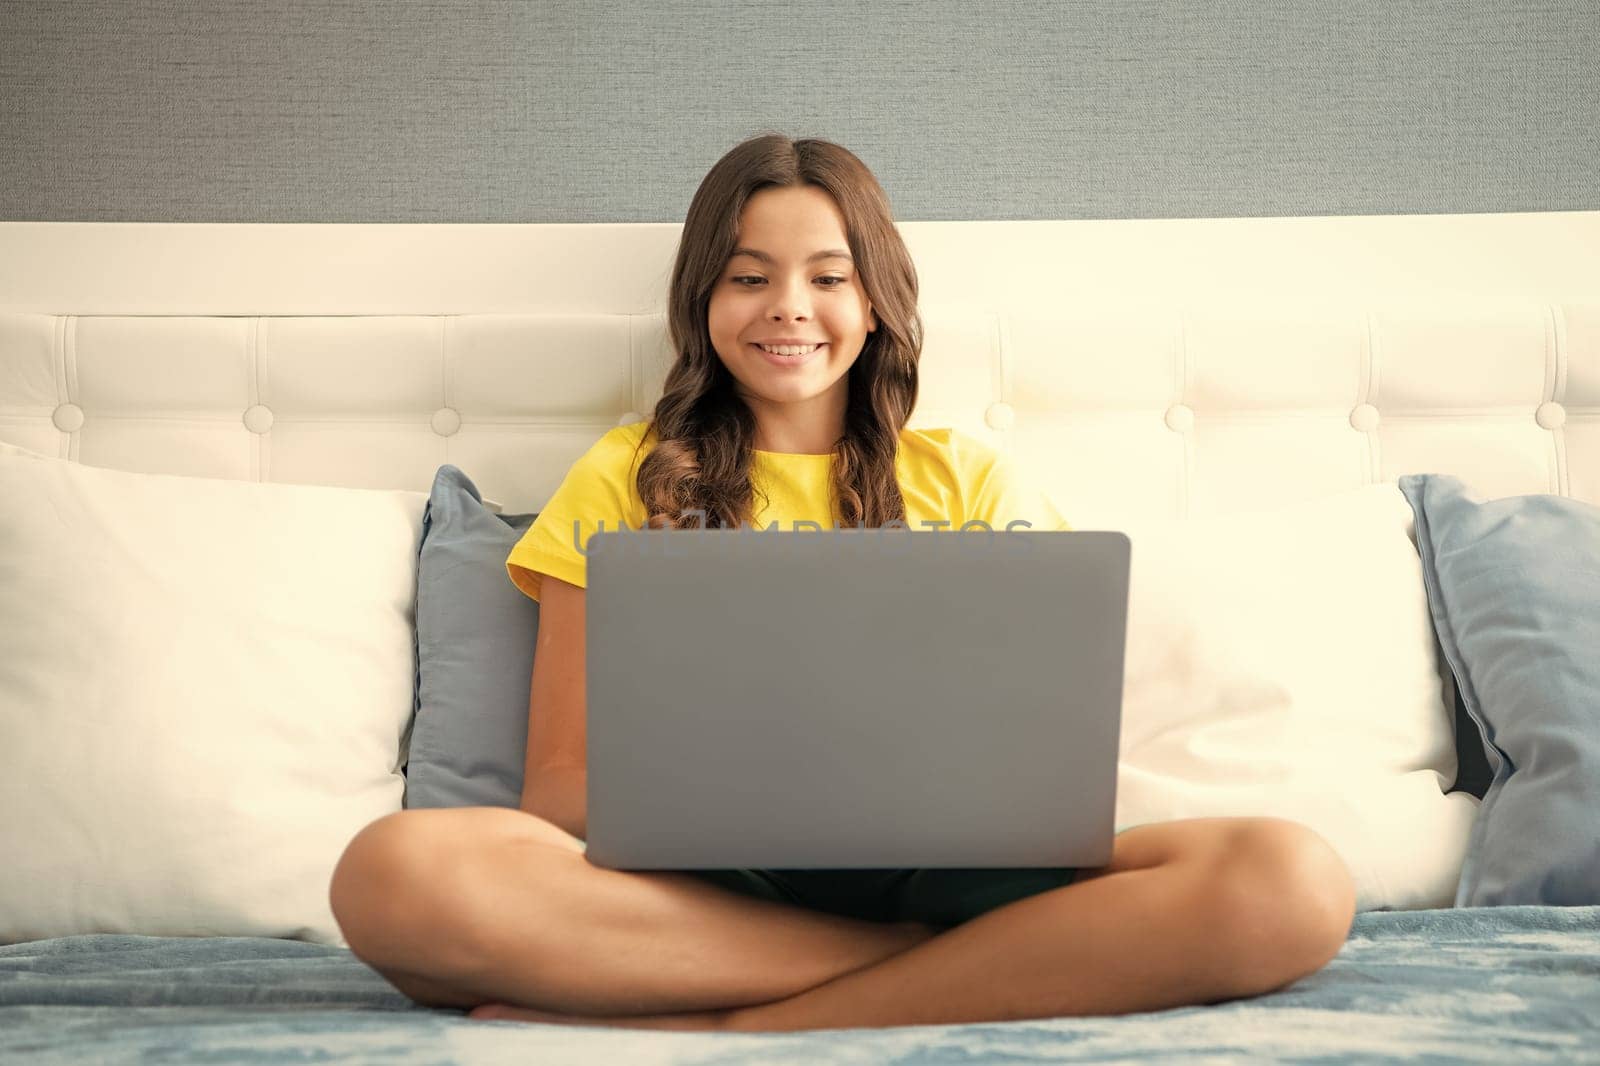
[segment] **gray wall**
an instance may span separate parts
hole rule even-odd
[[[761,3],[466,0],[192,3],[178,0],[0,1],[0,220],[217,222],[680,222],[703,171],[733,143],[764,128],[840,141],[880,174],[901,220],[1318,215],[1600,209],[1600,16],[1593,1],[1397,4],[1373,0],[1272,3]]]

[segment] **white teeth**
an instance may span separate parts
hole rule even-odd
[[[811,353],[821,345],[795,346],[773,346],[757,344],[764,350],[770,353],[786,356],[796,356]]]

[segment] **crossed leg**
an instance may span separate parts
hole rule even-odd
[[[1130,828],[1116,837],[1112,861],[1103,869],[1084,872],[1073,884],[1011,903],[872,963],[783,999],[748,1005],[669,1013],[568,1014],[534,1005],[495,1004],[473,1011],[474,1018],[647,1028],[761,1031],[971,1022],[1157,1010],[1250,996],[1277,989],[1322,967],[1343,945],[1354,915],[1355,891],[1349,871],[1324,839],[1299,824],[1274,818],[1218,818],[1177,821]]]
[[[469,1008],[494,1001],[581,1015],[653,1014],[715,1009],[780,1000],[898,953],[934,934],[922,924],[864,921],[742,895],[681,872],[619,872],[590,865],[580,841],[545,820],[515,809],[480,807],[400,811],[377,820],[355,835],[331,877],[330,902],[352,951],[414,1000],[428,1006]]]

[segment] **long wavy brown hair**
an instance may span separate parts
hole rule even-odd
[[[879,321],[847,375],[848,400],[843,434],[836,443],[833,482],[840,526],[880,527],[891,521],[905,522],[905,506],[894,468],[900,434],[916,402],[923,327],[917,308],[918,282],[914,264],[893,221],[887,195],[862,160],[836,143],[767,133],[742,142],[722,157],[704,177],[688,208],[669,288],[669,333],[677,354],[641,445],[653,429],[657,442],[638,470],[637,487],[651,529],[694,527],[737,528],[753,522],[755,488],[750,477],[756,416],[734,391],[735,380],[714,351],[707,327],[710,297],[737,244],[739,218],[748,199],[763,188],[813,185],[827,192],[841,210],[856,270]]]

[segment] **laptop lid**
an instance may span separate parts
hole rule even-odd
[[[588,540],[587,637],[588,860],[622,869],[993,867],[1104,866],[1111,858],[1131,546],[1125,534],[1104,531],[926,532],[839,529],[791,535],[746,530],[607,531]]]

